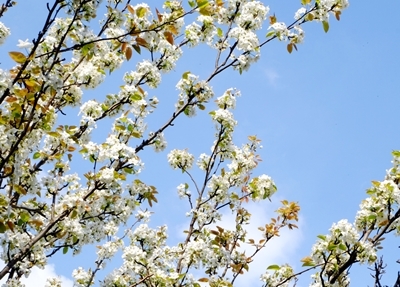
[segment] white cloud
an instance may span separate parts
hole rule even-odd
[[[279,75],[275,70],[271,69],[267,69],[264,71],[267,79],[270,85],[276,85],[278,80],[280,76]]]
[[[25,286],[30,287],[44,287],[48,278],[58,278],[60,279],[62,283],[61,287],[72,287],[74,282],[70,279],[63,276],[60,276],[56,274],[55,269],[53,264],[48,264],[44,269],[40,269],[36,267],[32,268],[32,271],[28,278],[22,278],[21,281]],[[6,279],[2,278],[4,279],[0,280],[0,285],[5,283]]]

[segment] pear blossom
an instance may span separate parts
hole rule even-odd
[[[246,226],[251,220],[251,214],[246,205],[248,199],[259,201],[272,198],[278,187],[269,175],[254,176],[260,159],[257,151],[262,145],[253,135],[245,145],[236,145],[235,130],[238,124],[233,113],[240,91],[229,87],[217,97],[211,82],[229,67],[242,73],[260,58],[262,46],[267,43],[259,37],[263,28],[269,30],[281,40],[296,44],[304,42],[304,23],[288,26],[282,21],[265,26],[270,8],[260,1],[235,0],[219,1],[189,1],[189,7],[181,1],[166,1],[155,10],[145,3],[133,3],[115,0],[72,1],[57,1],[47,7],[48,16],[34,41],[18,40],[17,48],[32,50],[28,61],[25,53],[11,52],[14,67],[0,69],[0,153],[1,181],[4,192],[0,193],[1,258],[5,263],[2,274],[8,280],[3,286],[24,286],[19,281],[21,276],[29,277],[33,267],[44,268],[53,254],[60,252],[78,255],[89,245],[96,246],[96,258],[88,268],[76,266],[72,274],[75,286],[139,286],[178,286],[197,287],[205,281],[214,286],[232,286],[237,276],[247,270],[253,258],[280,229],[297,220],[297,210],[290,210],[290,203],[278,211],[286,219],[267,224],[259,244],[251,244]],[[166,225],[155,226],[151,219],[163,187],[143,180],[142,170],[146,167],[142,161],[152,150],[162,153],[166,149],[169,131],[183,115],[193,117],[210,108],[214,101],[217,107],[209,113],[215,130],[214,137],[209,141],[207,153],[200,151],[198,156],[172,146],[166,157],[170,166],[189,178],[176,186],[179,199],[187,202],[175,210],[189,217],[183,240],[176,237],[171,241],[168,237],[171,233]],[[341,260],[349,259],[348,253],[339,251],[344,247],[357,252],[356,261],[371,265],[377,258],[375,242],[360,239],[359,233],[387,222],[400,200],[398,182],[400,154],[394,155],[394,165],[382,182],[374,183],[369,192],[373,195],[361,204],[354,225],[344,220],[333,225],[329,234],[314,245],[310,258],[330,271],[339,260],[324,262],[326,253],[333,241],[343,245],[333,251]],[[175,102],[171,104],[172,111],[160,125],[151,117],[158,114],[166,96],[155,93],[153,89],[160,87],[166,73],[176,70],[177,64],[187,49],[204,43],[214,51],[203,59],[215,56],[210,72],[185,71],[176,84]],[[347,0],[321,0],[312,12],[315,21],[326,21],[331,13],[338,13],[348,6]],[[282,286],[287,286],[295,275],[290,265],[281,265],[276,272],[261,274],[261,280],[266,287],[287,280]],[[111,73],[121,81],[112,91],[104,91],[102,85]],[[227,209],[233,216],[233,229],[221,224]],[[10,29],[0,22],[0,45],[10,34]],[[46,286],[61,286],[60,278],[48,278]],[[117,262],[107,274],[99,272],[112,260]],[[256,248],[254,254],[240,250],[240,244]],[[297,21],[309,10],[303,7],[294,14]],[[317,287],[320,279],[330,276],[325,270],[320,277],[311,277]],[[396,219],[392,227],[400,234],[400,220]],[[341,282],[349,282],[343,274]]]
[[[187,170],[191,168],[194,161],[194,156],[189,153],[188,151],[184,150],[180,150],[174,149],[173,151],[172,149],[168,155],[168,161],[172,168],[176,169],[178,168],[183,170]]]
[[[0,45],[2,45],[5,41],[6,38],[11,34],[10,29],[5,26],[1,21],[0,24]]]
[[[34,46],[33,45],[27,38],[25,41],[19,40],[17,41],[19,42],[17,46],[18,47],[22,49],[28,49]]]

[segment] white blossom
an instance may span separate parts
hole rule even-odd
[[[4,44],[4,43],[6,39],[11,33],[10,34],[10,29],[5,26],[1,21],[0,23],[0,45]]]
[[[18,45],[16,46],[22,49],[28,49],[34,46],[33,45],[28,39],[24,40],[26,41],[18,40]]]
[[[194,161],[194,156],[190,154],[187,150],[180,150],[174,149],[173,151],[172,149],[168,155],[168,161],[172,168],[177,169],[187,170],[191,168]]]
[[[307,9],[303,7],[302,7],[298,9],[295,14],[294,19],[297,20],[301,18],[307,11]]]

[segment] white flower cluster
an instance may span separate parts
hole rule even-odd
[[[177,188],[178,194],[180,198],[184,198],[184,197],[192,195],[191,194],[191,192],[187,189],[189,188],[188,184],[184,183],[186,184],[180,184]]]
[[[243,3],[240,7],[240,11],[238,15],[235,19],[236,24],[244,29],[249,30],[258,30],[262,28],[262,25],[265,20],[267,15],[269,12],[269,7],[264,5],[261,1],[250,1]]]
[[[167,144],[166,140],[165,139],[164,134],[159,132],[152,141],[152,146],[156,152],[160,152],[164,150],[166,148]],[[149,133],[149,137],[153,137],[155,133],[151,132]]]
[[[195,109],[193,105],[187,105],[187,104],[191,103],[194,99],[199,103],[204,103],[213,97],[214,97],[214,93],[208,82],[204,81],[199,81],[199,77],[189,72],[185,72],[183,76],[179,81],[176,86],[177,90],[179,90],[179,96],[178,101],[175,105],[177,110],[186,105],[185,112],[187,116],[195,116]]]
[[[1,69],[0,70],[0,94],[3,94],[6,89],[11,87],[11,83],[12,83],[10,76],[10,74],[5,71]]]
[[[102,83],[105,77],[105,74],[101,70],[97,68],[93,62],[83,62],[78,65],[74,72],[74,76],[75,76],[77,83],[81,84],[88,88],[93,88],[97,87],[100,83]]]
[[[213,197],[215,201],[219,202],[223,202],[228,199],[228,191],[230,187],[232,187],[228,174],[223,175],[225,176],[219,175],[213,175],[209,181],[208,184],[209,193],[210,197]]]
[[[97,101],[93,100],[90,100],[86,102],[80,107],[80,114],[82,114],[81,123],[82,124],[88,123],[91,126],[96,127],[95,119],[96,119],[102,115],[103,111],[101,105]]]
[[[176,169],[180,169],[183,171],[189,170],[192,166],[194,161],[194,156],[191,154],[186,150],[180,150],[174,149],[173,151],[172,149],[168,155],[168,161],[172,168]]]
[[[222,109],[234,109],[236,106],[236,98],[240,96],[241,95],[240,91],[232,88],[231,88],[227,90],[226,90],[224,94],[216,99],[217,106]]]
[[[267,198],[270,198],[277,190],[277,189],[274,183],[270,177],[266,175],[261,175],[261,176],[253,178],[248,185],[249,189],[249,191],[251,194],[251,198],[256,201],[263,200]]]
[[[246,52],[257,52],[258,54],[259,48],[259,40],[255,33],[252,31],[247,30],[241,27],[235,27],[230,31],[229,36],[237,41],[237,46],[238,50]]]
[[[356,258],[358,262],[372,264],[377,259],[376,248],[369,242],[360,240],[360,236],[355,227],[346,220],[342,220],[333,224],[328,235],[320,235],[318,241],[312,248],[311,257],[314,265],[323,264],[324,267],[322,277],[328,280],[338,269],[338,267],[344,264],[349,260],[352,253],[356,252]],[[346,276],[344,272],[338,279],[339,282],[345,280]],[[343,286],[341,285],[332,285],[335,286]]]
[[[298,25],[293,27],[293,30],[289,30],[284,22],[276,22],[269,27],[268,30],[273,29],[275,33],[274,34],[278,39],[282,41],[286,41],[288,40],[292,43],[299,44],[297,43],[302,43],[304,39],[304,32],[302,28]]]
[[[113,241],[108,241],[103,244],[104,245],[98,246],[98,247],[97,253],[96,251],[98,257],[97,261],[108,259],[111,259],[115,254],[118,251],[123,247],[123,241],[120,239]],[[103,265],[102,267],[104,268],[105,266]]]
[[[302,7],[298,9],[295,14],[294,18],[295,20],[299,20],[307,11],[308,10],[304,7]]]
[[[228,110],[224,109],[219,109],[212,112],[211,113],[212,119],[217,123],[221,125],[225,129],[229,131],[233,131],[236,125],[237,125],[237,121],[233,118],[233,113]]]
[[[61,282],[60,278],[48,278],[46,281],[46,283],[44,287],[62,287],[62,280]]]
[[[358,230],[360,231],[364,231],[374,226],[383,226],[390,218],[390,212],[394,212],[393,211],[394,206],[399,206],[400,202],[400,191],[398,185],[394,182],[395,178],[391,178],[389,175],[387,179],[381,182],[373,182],[373,187],[367,191],[371,196],[363,201],[360,205],[360,209],[357,214],[355,223]]]
[[[90,280],[92,273],[93,272],[89,272],[85,271],[82,267],[78,267],[80,268],[74,270],[72,274],[72,275],[74,279],[74,285],[76,285],[78,287],[82,287],[87,286],[90,281]]]
[[[208,167],[210,162],[210,156],[204,153],[202,153],[199,157],[196,164],[200,169],[204,171],[207,170]]]
[[[202,25],[200,25],[195,22],[185,27],[185,37],[189,43],[189,46],[193,47],[197,45],[201,42],[206,42],[211,48],[214,44],[214,39],[217,34],[217,29],[214,23],[214,19],[210,16],[199,15],[197,21]]]
[[[107,276],[101,285],[104,286],[128,286],[135,285],[136,280],[148,276],[150,281],[157,285],[157,283],[169,283],[165,286],[172,286],[179,278],[178,274],[172,270],[173,263],[176,259],[176,251],[165,246],[167,237],[167,226],[162,226],[156,229],[152,229],[146,224],[140,224],[133,232],[128,230],[129,244],[123,248],[123,256],[122,254],[123,263],[121,267],[115,270]]]
[[[342,10],[348,7],[350,5],[349,4],[348,0],[322,0],[320,1],[319,2],[318,7],[316,11],[312,12],[314,19],[321,21],[327,21],[329,18],[329,13],[330,11],[337,12]]]
[[[293,280],[286,280],[294,274],[292,267],[288,265],[283,265],[281,266],[275,266],[277,267],[275,271],[271,274],[271,273],[267,271],[266,273],[262,274],[260,280],[265,283],[265,287],[273,286],[277,286],[288,287],[290,283]],[[282,284],[283,281],[287,281],[286,282]]]
[[[4,44],[4,43],[6,39],[11,33],[10,34],[10,29],[5,26],[1,21],[0,23],[0,45]]]
[[[159,71],[155,64],[147,60],[143,60],[143,61],[137,64],[136,70],[128,74],[126,74],[124,78],[127,83],[134,84],[135,86],[139,84],[140,83],[146,83],[149,87],[154,88],[156,88],[159,84],[161,80],[161,76]]]

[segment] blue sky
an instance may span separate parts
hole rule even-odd
[[[272,204],[264,203],[254,208],[256,221],[268,220],[280,199],[298,201],[301,207],[301,230],[286,236],[272,250],[279,250],[277,254],[271,251],[265,258],[265,266],[275,261],[288,261],[299,266],[299,259],[309,254],[317,234],[326,234],[333,223],[345,217],[352,222],[371,180],[382,180],[386,171],[391,165],[391,150],[400,149],[400,134],[398,130],[398,108],[400,104],[400,59],[398,55],[400,34],[400,28],[395,11],[400,11],[400,2],[391,0],[380,6],[353,0],[339,22],[331,17],[329,33],[325,33],[320,23],[309,23],[303,26],[306,35],[304,44],[298,46],[299,51],[288,54],[284,43],[274,41],[263,47],[261,60],[242,75],[230,70],[220,75],[212,83],[217,96],[227,88],[236,87],[242,91],[235,114],[239,124],[235,134],[235,144],[245,143],[247,135],[255,135],[263,141],[264,148],[260,151],[263,161],[255,173],[270,175],[279,188]],[[172,236],[182,230],[184,211],[177,207],[176,186],[188,179],[170,169],[166,160],[167,151],[174,148],[187,148],[197,156],[203,152],[208,152],[212,143],[213,127],[206,112],[195,117],[179,119],[174,127],[166,132],[168,147],[165,153],[155,154],[150,148],[142,153],[146,167],[141,178],[157,186],[160,193],[159,204],[155,206],[152,226],[168,223]],[[177,95],[175,85],[185,70],[205,77],[211,72],[210,68],[215,58],[208,48],[184,50],[185,56],[181,59],[175,71],[165,76],[159,89],[148,91],[150,96],[155,95],[161,100],[160,108],[150,119],[149,127],[154,130],[171,115]],[[11,30],[12,35],[1,48],[2,57],[0,68],[5,69],[12,67],[6,52],[16,49],[17,39],[35,38],[44,20],[41,16],[46,1],[26,3],[21,2],[1,19]],[[299,1],[273,1],[265,1],[280,21],[291,22],[295,11],[300,7]],[[122,73],[117,72],[98,89],[85,93],[84,100],[103,96],[108,92],[117,92]],[[67,277],[80,259],[67,257],[71,264],[60,265],[67,256],[58,255],[53,260],[56,272]],[[383,250],[391,266],[400,256],[397,239],[388,242]],[[365,286],[373,283],[365,271],[353,268],[352,286]],[[60,121],[78,121],[76,110]],[[396,274],[396,268],[388,273],[386,284],[392,284]],[[135,58],[123,66],[124,71],[135,67]],[[159,8],[162,1],[147,1],[153,8],[155,2]],[[309,278],[306,274],[301,284],[306,287]],[[215,108],[211,102],[207,110]],[[98,137],[107,136],[108,132]]]

